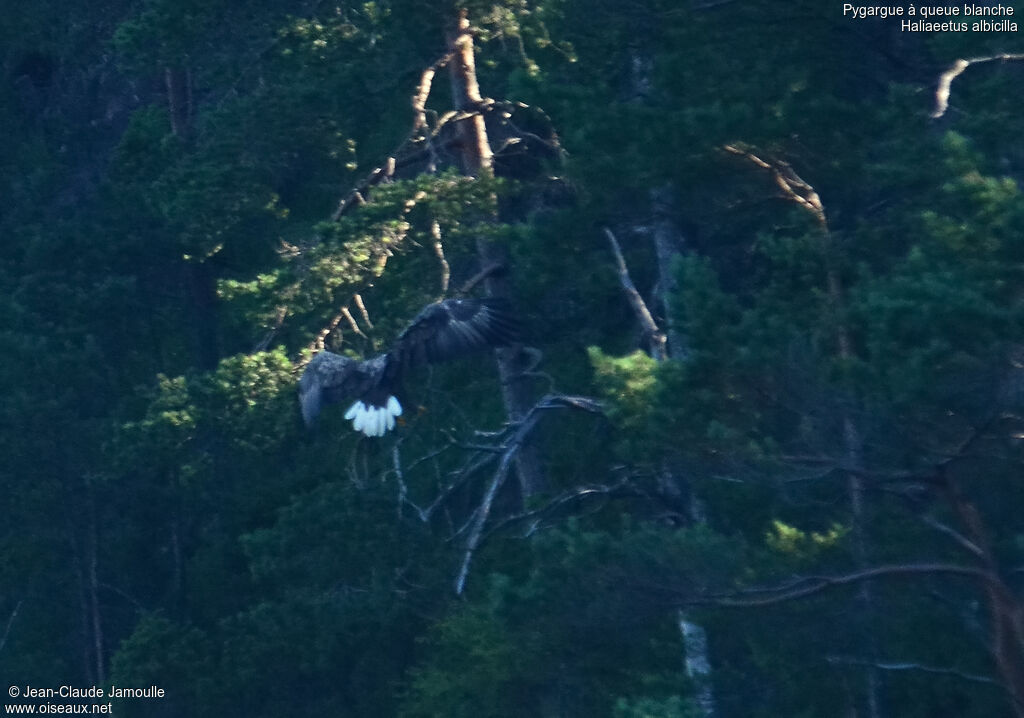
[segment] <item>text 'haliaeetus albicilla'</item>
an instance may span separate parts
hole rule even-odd
[[[352,421],[354,429],[372,437],[380,437],[395,426],[396,417],[402,414],[403,408],[399,398],[403,394],[402,381],[405,372],[418,364],[445,361],[490,347],[508,346],[518,340],[518,324],[505,300],[489,298],[485,299],[448,299],[426,306],[400,335],[388,352],[362,361],[324,351],[314,356],[307,366],[299,382],[299,396],[303,419],[310,426],[319,414],[323,404],[354,400],[345,413],[345,418]]]

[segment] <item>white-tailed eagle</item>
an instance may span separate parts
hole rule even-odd
[[[303,418],[307,425],[312,425],[324,404],[352,401],[344,416],[352,421],[353,429],[371,437],[380,437],[395,426],[396,418],[402,414],[404,397],[402,382],[404,374],[414,366],[453,359],[490,347],[508,346],[518,340],[518,324],[505,300],[494,298],[480,299],[448,299],[426,306],[399,336],[389,351],[368,360],[358,360],[325,351],[318,353],[308,364],[299,382],[299,398]]]

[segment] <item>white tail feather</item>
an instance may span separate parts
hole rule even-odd
[[[345,413],[344,418],[352,421],[353,430],[364,434],[369,437],[381,437],[396,425],[396,417],[402,415],[402,408],[396,397],[390,396],[385,407],[367,406],[362,400],[354,402]]]
[[[387,408],[390,414],[394,417],[400,416],[402,414],[403,410],[399,402],[396,397],[392,396],[388,399]]]

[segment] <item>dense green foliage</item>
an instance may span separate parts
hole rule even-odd
[[[120,0],[70,10],[53,2],[5,5],[0,31],[0,235],[0,441],[5,520],[0,523],[0,673],[16,686],[161,686],[167,697],[118,701],[121,715],[699,718],[708,681],[717,716],[1022,716],[1024,692],[1022,462],[1024,391],[1024,63],[977,62],[954,81],[949,111],[933,118],[935,81],[955,59],[1021,51],[1016,32],[900,33],[898,20],[854,20],[823,3],[536,0],[306,4]],[[359,357],[381,351],[424,303],[455,291],[479,271],[478,238],[508,248],[508,276],[540,363],[528,379],[542,416],[533,433],[546,484],[532,496],[513,479],[500,483],[502,451],[512,440],[493,362],[480,359],[425,369],[414,378],[419,409],[384,440],[361,439],[334,410],[311,432],[302,427],[294,391],[303,363],[320,347]],[[447,67],[439,65],[425,110],[434,141],[417,141],[411,100],[463,6],[475,28],[476,60],[497,177],[462,174]],[[663,362],[653,358],[619,280],[604,228],[619,239],[632,277],[659,325],[681,339]],[[682,618],[706,629],[711,673],[704,678],[687,669]],[[394,177],[367,182],[391,155]],[[672,257],[658,243],[670,228]]]

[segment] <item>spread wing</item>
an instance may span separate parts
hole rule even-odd
[[[319,414],[324,403],[333,403],[363,392],[372,384],[376,374],[368,362],[362,362],[326,351],[322,351],[311,359],[299,381],[299,398],[303,419],[307,425],[311,425]]]
[[[519,324],[507,301],[495,298],[480,299],[449,299],[429,305],[423,310],[401,334],[391,352],[403,367],[411,364],[447,361],[491,347],[509,346],[519,339]]]
[[[396,419],[403,411],[399,397],[402,393],[402,380],[405,370],[418,363],[446,361],[491,347],[506,346],[518,341],[519,325],[505,300],[490,299],[450,299],[428,305],[400,335],[389,352],[363,362],[325,351],[316,355],[307,366],[299,382],[299,397],[303,417],[307,425],[312,425],[325,403],[353,401],[344,417],[353,421],[353,428],[371,437],[380,437],[396,425]]]

